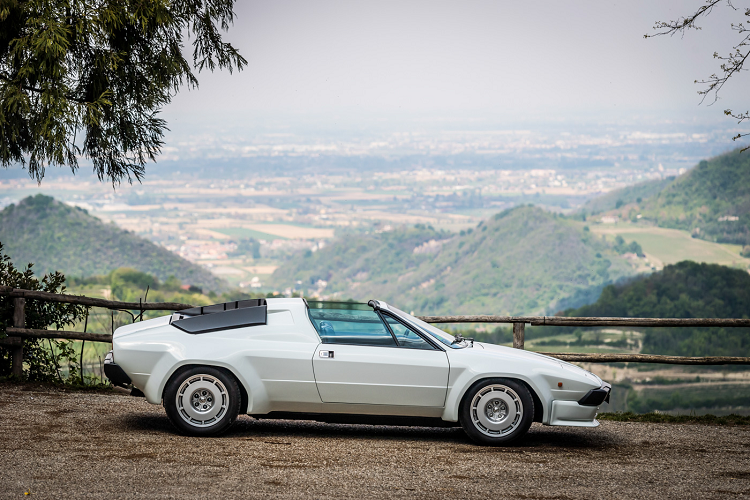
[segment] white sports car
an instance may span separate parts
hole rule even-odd
[[[163,404],[172,423],[182,432],[194,435],[213,435],[226,430],[242,412],[258,418],[314,419],[319,421],[461,426],[477,443],[495,445],[511,443],[524,435],[534,420],[549,425],[595,427],[598,406],[609,399],[610,386],[595,375],[569,363],[527,351],[478,342],[447,333],[379,300],[366,303],[309,302],[300,298],[269,298],[225,303],[179,311],[171,315],[121,327],[114,334],[112,351],[106,356],[105,373],[115,385],[131,385],[152,404]]]

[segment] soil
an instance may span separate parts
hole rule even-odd
[[[5,416],[0,443],[3,465],[0,471],[0,498],[21,498],[26,493],[39,498],[239,498],[515,498],[519,499],[678,498],[742,498],[750,495],[750,427],[604,422],[597,428],[550,427],[534,424],[525,439],[517,446],[502,448],[481,447],[471,443],[460,428],[391,427],[328,424],[299,421],[257,420],[242,415],[228,433],[218,438],[194,438],[177,435],[160,406],[149,405],[145,400],[114,392],[75,392],[40,386],[0,383],[0,408]]]

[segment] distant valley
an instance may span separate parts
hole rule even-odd
[[[308,293],[317,289],[328,297],[366,299],[378,298],[423,314],[442,313],[465,314],[478,313],[501,314],[527,314],[549,312],[576,304],[565,300],[576,296],[578,305],[595,300],[602,285],[636,273],[639,264],[630,262],[620,254],[628,249],[617,249],[583,228],[580,224],[531,206],[524,206],[499,213],[479,224],[476,228],[456,233],[443,232],[421,225],[341,238],[321,250],[291,260],[277,270],[273,277],[275,285],[295,284]]]
[[[747,270],[750,266],[750,247],[743,247],[750,222],[750,155],[736,151],[705,161],[682,175],[629,186],[588,202],[579,215],[557,216],[530,206],[517,207],[489,218],[474,228],[455,233],[434,230],[428,226],[398,227],[391,230],[341,236],[322,250],[292,257],[278,269],[269,282],[276,288],[332,298],[366,300],[375,296],[425,314],[447,313],[546,314],[596,301],[604,284],[685,260],[716,263]]]

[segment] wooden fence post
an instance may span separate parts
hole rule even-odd
[[[519,349],[524,349],[525,324],[526,323],[513,323],[513,347]]]
[[[23,339],[18,337],[13,337],[14,341],[14,345],[11,347],[12,359],[12,374],[20,378],[23,374]],[[14,298],[14,312],[13,317],[14,323],[14,327],[19,328],[25,328],[25,298]]]

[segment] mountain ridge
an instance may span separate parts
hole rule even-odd
[[[743,152],[738,149],[700,162],[694,167],[678,177],[644,182],[617,190],[589,201],[583,208],[583,213],[617,215],[622,219],[634,222],[655,224],[661,227],[684,230],[692,233],[693,237],[720,243],[735,244],[746,247],[743,254],[750,257],[750,152]]]
[[[5,247],[5,251],[17,264],[34,263],[35,272],[40,273],[59,271],[72,277],[84,277],[104,274],[121,267],[128,267],[154,275],[161,280],[166,280],[171,274],[185,283],[217,291],[228,289],[227,284],[204,269],[151,242],[111,224],[107,224],[80,208],[68,206],[48,196],[39,194],[25,199],[0,211],[0,239]]]
[[[322,293],[330,298],[381,299],[403,308],[425,314],[443,313],[460,314],[502,314],[513,315],[554,312],[561,301],[574,295],[577,291],[604,284],[635,273],[632,266],[607,243],[575,223],[533,206],[522,206],[499,213],[462,234],[452,234],[423,226],[403,227],[386,232],[344,237],[316,252],[289,262],[274,273],[272,280],[277,286],[286,286],[299,281],[304,290],[324,280],[328,285]]]

